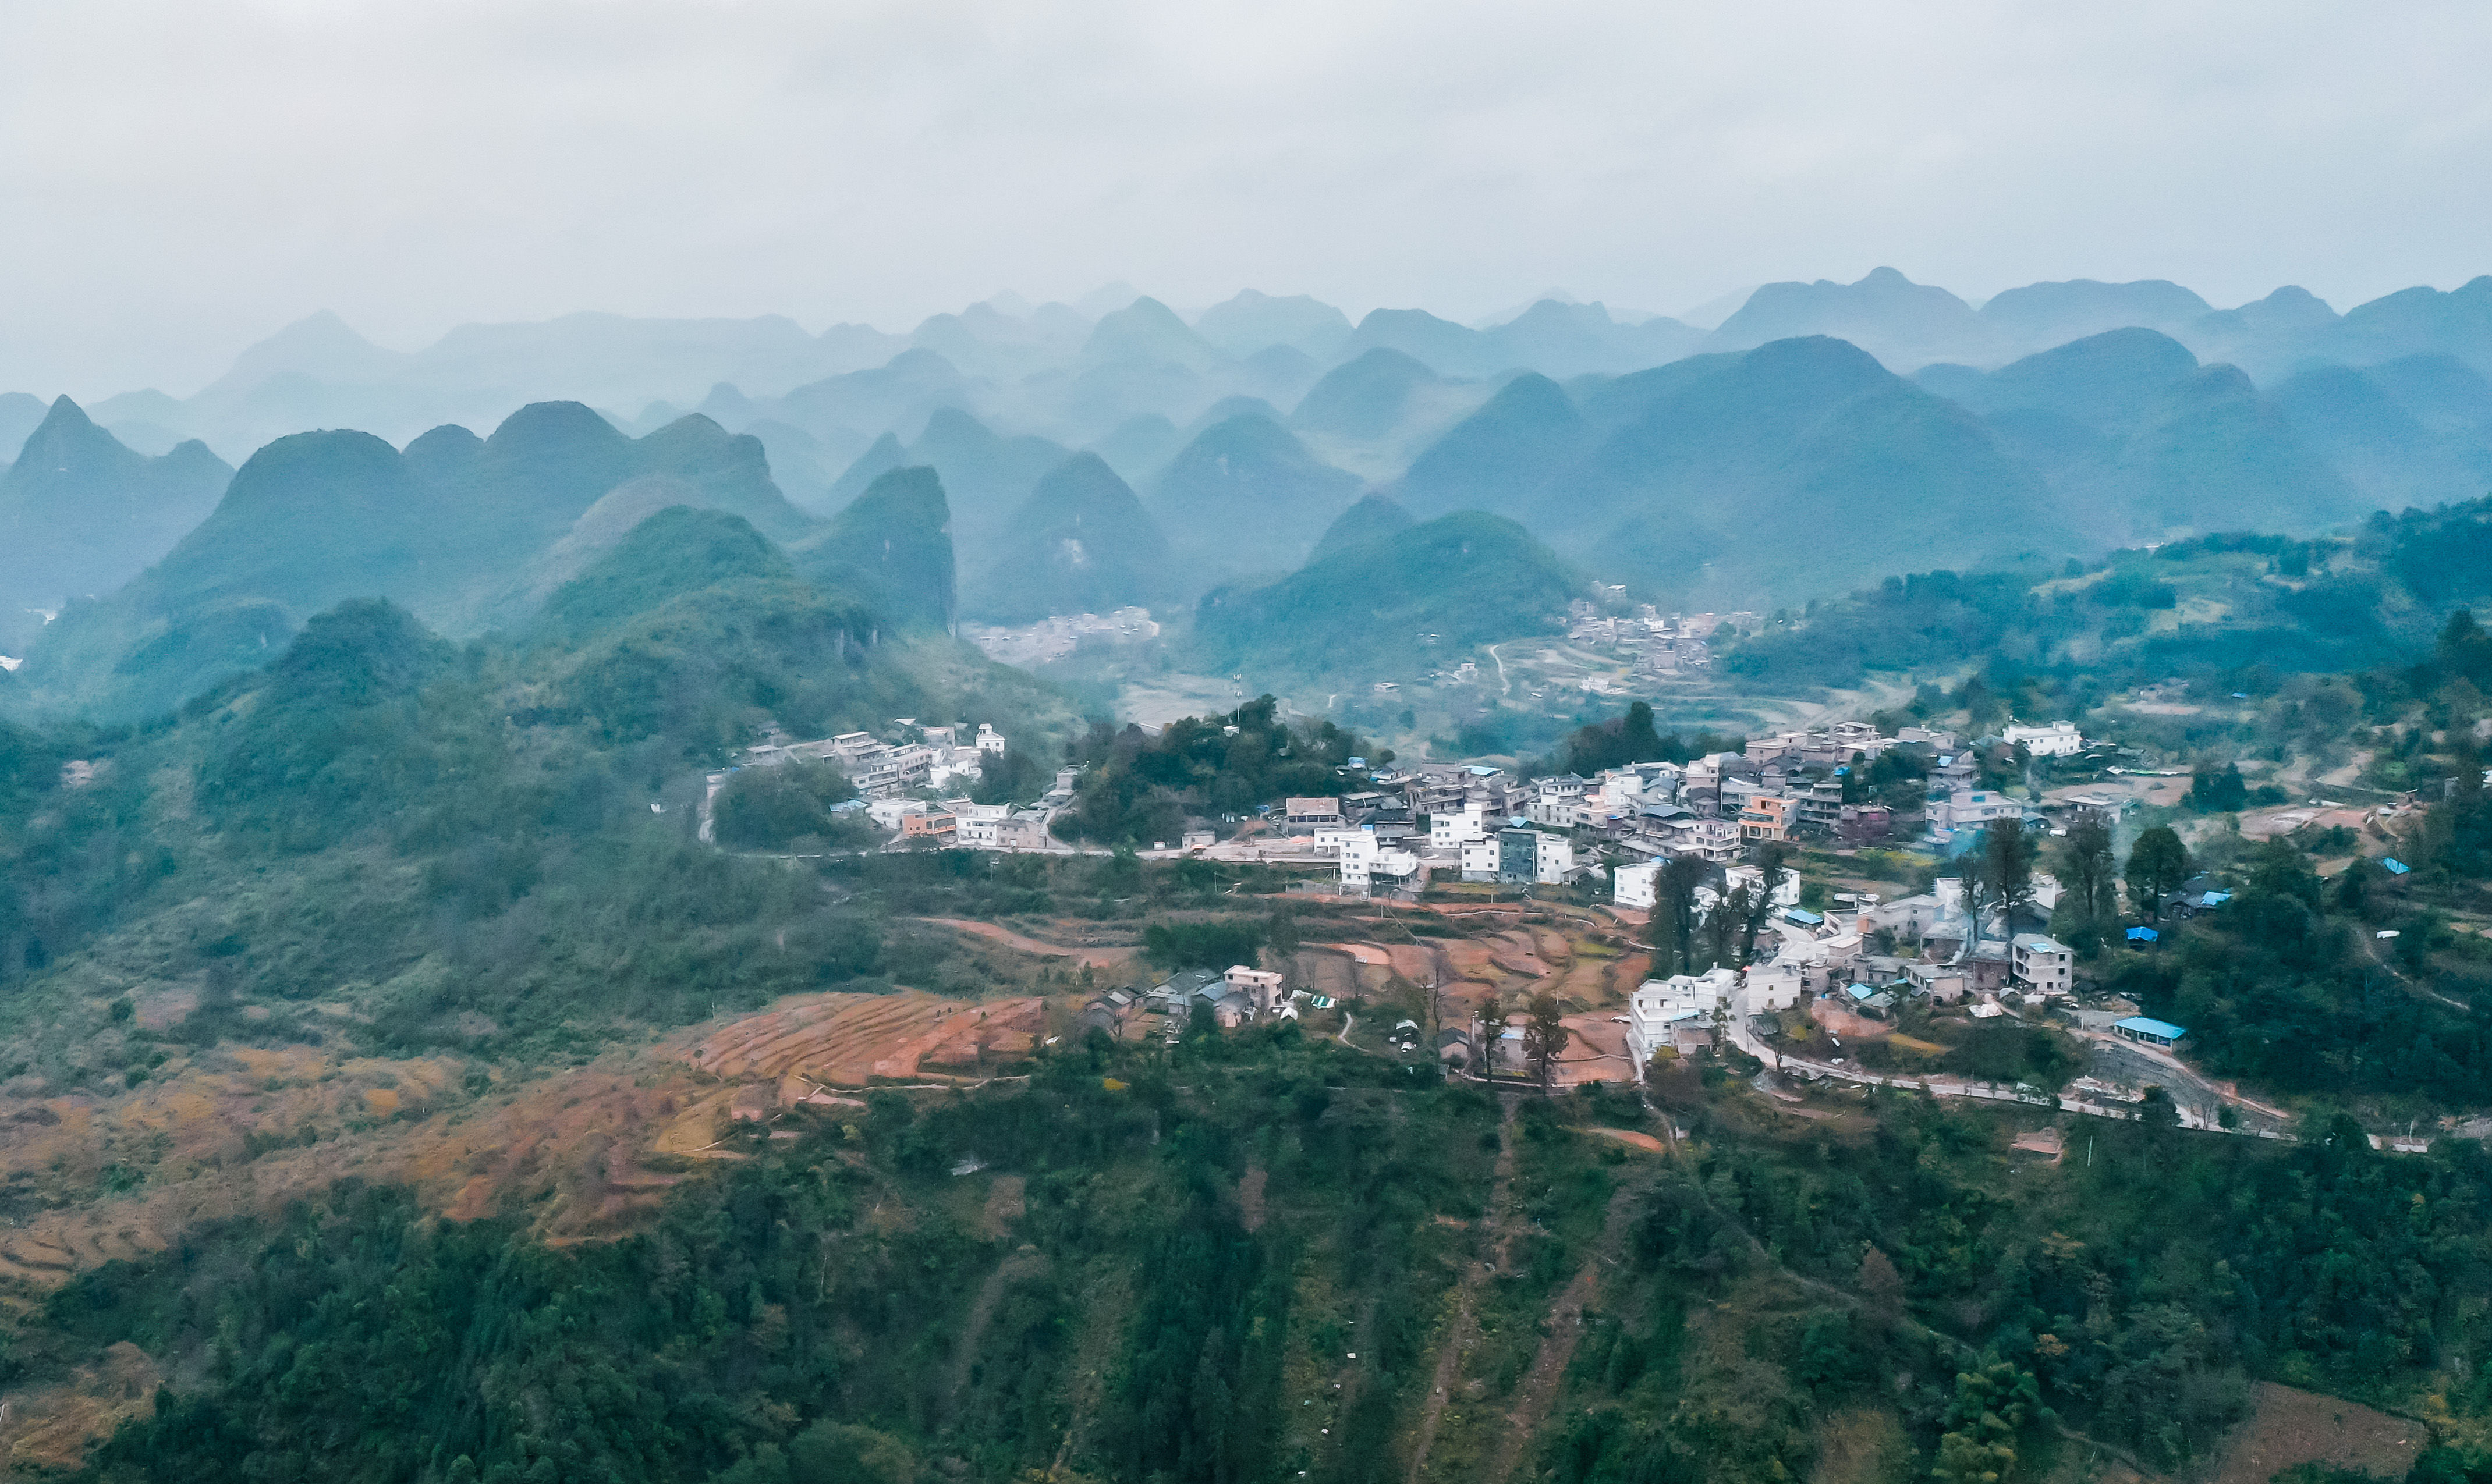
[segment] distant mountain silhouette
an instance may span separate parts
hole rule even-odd
[[[1081,351],[1081,361],[1092,365],[1131,362],[1148,365],[1172,364],[1200,372],[1218,366],[1230,359],[1160,302],[1146,297],[1100,318]]]
[[[2181,342],[2149,329],[2118,329],[2092,336],[2027,357],[1987,375],[1968,368],[1938,366],[1924,369],[1915,379],[1983,414],[2017,408],[2047,410],[2099,430],[2128,428],[2149,412],[2170,389],[2199,370],[2198,361]]]
[[[2117,283],[2078,280],[2036,283],[2006,290],[1987,301],[1977,313],[1981,322],[1995,332],[2002,350],[2032,352],[2122,328],[2144,328],[2178,335],[2212,310],[2199,295],[2180,285],[2160,280]]]
[[[1577,415],[1557,386],[1522,380],[1419,458],[1398,490],[1421,513],[1468,495],[1531,527],[1598,579],[1646,582],[1691,603],[1754,603],[1841,592],[1913,562],[1967,567],[2064,555],[2083,547],[2043,482],[1969,411],[1900,379],[1857,347],[1827,338],[1802,338],[1737,354],[1701,356],[1603,383]]]
[[[2492,384],[2449,357],[2429,355],[2363,371],[2342,366],[2319,366],[2284,381],[2270,394],[2274,407],[2299,439],[2352,484],[2362,505],[2384,509],[2454,503],[2477,497],[2492,485]]]
[[[788,580],[795,575],[788,557],[744,519],[723,512],[669,505],[636,522],[619,543],[549,597],[539,621],[544,628],[576,639],[608,629],[684,595],[724,582],[751,579]]]
[[[1204,312],[1196,321],[1193,329],[1211,344],[1227,354],[1242,359],[1272,346],[1288,346],[1317,361],[1328,359],[1353,333],[1350,320],[1338,309],[1303,295],[1274,298],[1250,288]]]
[[[1378,349],[1395,351],[1444,376],[1484,376],[1497,371],[1497,344],[1481,332],[1418,310],[1379,309],[1366,315],[1337,353],[1337,360],[1350,363]]]
[[[1401,422],[1414,391],[1441,380],[1427,365],[1392,348],[1372,349],[1331,371],[1313,386],[1290,416],[1290,427],[1301,432],[1365,439],[1383,436]]]
[[[831,486],[828,501],[845,506],[896,466],[925,466],[934,469],[950,503],[953,539],[963,564],[977,572],[1000,555],[1005,523],[1042,475],[1063,461],[1069,451],[1052,440],[1028,435],[1006,438],[958,407],[936,408],[916,439],[905,447],[887,433]]]
[[[27,437],[41,425],[48,410],[42,399],[24,393],[0,394],[0,467],[16,460]]]
[[[47,703],[121,718],[163,710],[229,672],[262,664],[308,616],[350,598],[385,597],[453,637],[519,619],[561,574],[549,565],[565,553],[589,559],[609,541],[600,530],[631,528],[635,499],[724,507],[766,530],[794,534],[812,523],[776,494],[759,443],[692,416],[635,443],[578,403],[540,403],[517,411],[485,440],[457,426],[434,430],[400,452],[366,432],[299,433],[267,445],[237,470],[211,513],[154,566],[99,602],[74,606],[45,631],[19,676]],[[631,482],[656,480],[638,493],[592,519],[599,503]]]
[[[1154,481],[1144,501],[1172,544],[1182,585],[1198,591],[1226,576],[1256,571],[1287,571],[1298,565],[1328,524],[1352,502],[1361,485],[1356,477],[1321,462],[1290,432],[1261,415],[1225,420],[1191,441]]]
[[[1465,508],[1499,510],[1524,509],[1515,496],[1539,485],[1554,471],[1569,467],[1589,451],[1591,429],[1563,390],[1544,375],[1520,375],[1415,460],[1394,490],[1415,512],[1433,515]]]
[[[794,388],[778,401],[770,415],[825,438],[846,430],[887,430],[925,418],[941,406],[963,406],[975,399],[970,384],[949,361],[931,350],[909,348],[879,367],[844,373]],[[834,493],[835,500],[854,497]]]
[[[1854,283],[1790,282],[1765,284],[1703,341],[1706,350],[1746,350],[1776,341],[1814,336],[1842,339],[1897,369],[1911,370],[1937,360],[1986,362],[1997,337],[1969,305],[1941,287],[1914,283],[1891,267],[1880,267]]]
[[[1557,379],[1592,372],[1624,372],[1666,364],[1698,351],[1706,333],[1665,316],[1630,325],[1617,321],[1603,305],[1564,303],[1544,298],[1517,317],[1485,333],[1495,348],[1491,355],[1499,371],[1523,367]]]
[[[53,403],[0,478],[0,604],[14,616],[30,608],[56,609],[67,600],[108,594],[164,554],[214,509],[233,471],[199,442],[187,442],[156,459],[132,452],[91,420],[66,396]]]
[[[1987,373],[1957,366],[1928,367],[1914,379],[1986,416],[2008,449],[2050,480],[2072,522],[2097,542],[2126,544],[2185,530],[2253,527],[2304,533],[2354,519],[2363,510],[2472,497],[2480,470],[2492,469],[2492,419],[2479,414],[2492,387],[2451,357],[2410,360],[2391,375],[2320,365],[2264,394],[2234,366],[2200,367],[2182,343],[2151,330],[2124,328],[2057,347]],[[2426,426],[2408,397],[2438,420]]]
[[[1310,564],[1320,563],[1342,550],[1370,542],[1386,539],[1416,523],[1406,508],[1386,494],[1371,493],[1361,498],[1327,528],[1310,557]]]
[[[1089,447],[1129,483],[1137,483],[1158,472],[1178,451],[1184,441],[1169,418],[1156,413],[1141,415],[1127,421]]]

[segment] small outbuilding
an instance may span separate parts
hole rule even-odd
[[[2143,1016],[2132,1016],[2114,1023],[2112,1029],[2122,1038],[2150,1046],[2168,1048],[2184,1039],[2187,1033],[2184,1027]]]

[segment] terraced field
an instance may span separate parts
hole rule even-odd
[[[740,1018],[691,1045],[687,1058],[701,1071],[731,1082],[800,1076],[827,1085],[860,1087],[878,1081],[904,1081],[936,1073],[976,1073],[981,1067],[1026,1058],[1042,1030],[1045,1000],[1033,996],[972,1003],[905,990],[892,994],[826,994],[785,1002],[777,1009]]]

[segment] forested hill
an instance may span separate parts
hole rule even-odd
[[[1035,1078],[923,1104],[893,1091],[742,1137],[675,1186],[650,1230],[622,1241],[549,1249],[514,1220],[436,1222],[397,1190],[344,1185],[278,1215],[208,1223],[176,1252],[106,1267],[59,1289],[19,1324],[12,1364],[22,1378],[124,1345],[174,1378],[95,1453],[88,1479],[194,1483],[321,1476],[393,1481],[713,1480],[723,1484],[912,1484],[921,1480],[1496,1481],[1779,1483],[1875,1458],[1882,1478],[2047,1479],[2098,1459],[2176,1473],[2207,1458],[2268,1378],[2409,1407],[2444,1353],[2481,1344],[2483,1317],[2458,1296],[2480,1282],[2492,1168],[2472,1143],[2418,1157],[2375,1154],[2350,1121],[2288,1147],[2124,1122],[2092,1128],[2083,1159],[2011,1149],[2001,1115],[1890,1093],[1827,1122],[1777,1118],[1743,1083],[1687,1069],[1660,1076],[1656,1109],[1599,1089],[1546,1101],[1414,1082],[1400,1068],[1286,1025],[1228,1038],[1201,1029],[1166,1053],[1096,1041],[1049,1058]],[[2474,1455],[2456,1446],[2427,1452],[2416,1477],[2457,1484]]]
[[[1295,573],[1267,586],[1216,588],[1198,608],[1197,639],[1207,666],[1220,669],[1252,665],[1259,674],[1409,676],[1429,663],[1467,653],[1477,644],[1561,628],[1569,600],[1585,587],[1584,579],[1519,524],[1473,510],[1416,524],[1380,525],[1373,537],[1337,546]]]
[[[16,689],[30,705],[127,722],[167,709],[228,674],[264,664],[311,615],[352,597],[384,597],[458,638],[525,620],[549,589],[575,575],[654,511],[674,504],[727,510],[782,542],[802,536],[816,523],[786,501],[770,479],[761,445],[695,415],[634,441],[577,402],[522,407],[484,440],[458,427],[437,428],[400,450],[362,431],[321,431],[285,436],[257,451],[235,475],[211,513],[128,585],[71,606],[29,653]]]
[[[1866,674],[1946,668],[1976,658],[1994,668],[2087,676],[2106,685],[2213,671],[2335,672],[2375,666],[2426,648],[2452,609],[2492,604],[2492,496],[2482,500],[2369,518],[2351,536],[2299,541],[2277,535],[2218,534],[2070,565],[2046,579],[2013,574],[1935,572],[1896,578],[1845,598],[1777,614],[1765,632],[1726,649],[1719,668],[1760,686],[1857,685]]]

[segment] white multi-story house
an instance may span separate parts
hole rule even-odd
[[[1736,819],[1700,818],[1687,821],[1675,828],[1683,841],[1683,851],[1712,863],[1728,863],[1736,860],[1740,848],[1740,827]]]
[[[999,829],[1001,822],[1010,813],[1010,806],[964,804],[952,809],[957,821],[958,843],[964,847],[993,849],[1000,848]]]
[[[2011,746],[2024,745],[2032,757],[2040,757],[2072,756],[2084,750],[2086,743],[2078,728],[2071,722],[2060,721],[2042,727],[2009,726],[2001,732],[2002,740]]]
[[[1678,1030],[1709,1029],[1716,1013],[1724,1008],[1737,982],[1734,970],[1717,967],[1701,976],[1678,975],[1666,980],[1646,980],[1629,995],[1627,1039],[1640,1078],[1655,1054],[1664,1048],[1676,1049]]]
[[[1539,792],[1526,804],[1525,817],[1532,824],[1548,828],[1568,829],[1576,827],[1584,808],[1581,795],[1568,796]]]
[[[1982,827],[1997,819],[2022,816],[2026,809],[2024,802],[1991,790],[1966,789],[1956,798],[1932,803],[1929,807],[1932,823],[1943,829],[1958,830]]]
[[[1432,850],[1454,851],[1467,844],[1486,840],[1487,832],[1483,810],[1477,803],[1468,803],[1458,812],[1438,812],[1430,816],[1430,846]]]
[[[1724,874],[1726,891],[1745,887],[1753,895],[1764,886],[1763,871],[1758,867],[1741,864],[1728,866]],[[1798,905],[1801,882],[1796,872],[1785,872],[1778,879],[1770,905],[1779,910]]]
[[[1465,881],[1495,881],[1498,876],[1501,844],[1495,838],[1484,837],[1476,840],[1464,840],[1459,843],[1461,878]]]
[[[1553,883],[1561,882],[1574,867],[1574,851],[1571,843],[1558,836],[1539,832],[1535,846],[1534,882]]]
[[[1372,831],[1360,830],[1340,846],[1340,881],[1345,888],[1366,890],[1380,876],[1388,881],[1404,881],[1414,876],[1419,868],[1418,856],[1410,852],[1383,846]]]
[[[1778,962],[1751,966],[1734,997],[1734,1012],[1745,1016],[1761,1015],[1795,1007],[1798,1004],[1804,986],[1804,973],[1799,965]]]
[[[975,744],[978,751],[1000,756],[1007,748],[1007,738],[991,725],[982,723],[978,726],[975,738]]]
[[[1619,866],[1614,869],[1613,900],[1616,905],[1649,911],[1655,905],[1655,880],[1663,866],[1661,862],[1648,862],[1644,864]]]

